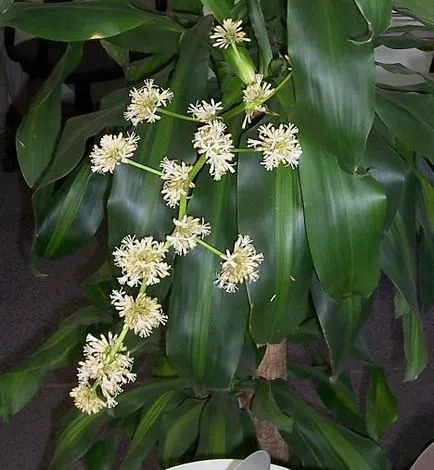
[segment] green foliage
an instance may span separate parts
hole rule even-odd
[[[311,0],[244,0],[234,5],[233,0],[172,1],[172,12],[162,15],[138,1],[96,0],[41,4],[0,0],[0,23],[48,39],[69,43],[62,58],[38,93],[17,134],[17,153],[25,181],[32,188],[36,225],[31,257],[54,258],[69,254],[91,242],[100,226],[107,226],[107,252],[112,252],[126,235],[162,240],[173,231],[173,221],[189,214],[211,225],[211,233],[185,256],[166,254],[170,274],[157,285],[143,285],[140,291],[158,299],[168,323],[146,338],[133,334],[110,303],[110,290],[119,288],[119,272],[111,257],[83,286],[91,305],[66,319],[57,332],[28,359],[0,377],[0,416],[7,421],[35,395],[45,374],[78,360],[87,332],[98,334],[117,333],[116,343],[127,348],[134,361],[134,373],[153,360],[151,377],[116,397],[117,406],[89,415],[71,410],[61,427],[52,464],[53,469],[65,469],[81,458],[89,470],[113,469],[116,433],[123,430],[130,442],[121,469],[139,469],[154,447],[163,467],[198,459],[243,457],[258,447],[252,417],[271,422],[291,448],[291,468],[389,469],[389,463],[377,440],[398,417],[398,404],[388,385],[387,376],[371,356],[359,331],[370,313],[381,271],[395,285],[395,319],[403,324],[404,380],[415,380],[425,368],[428,356],[424,338],[423,316],[434,304],[432,269],[434,260],[434,92],[432,77],[419,73],[424,82],[411,87],[391,87],[375,84],[374,50],[379,44],[398,49],[433,50],[434,13],[431,0]],[[104,96],[98,110],[61,122],[61,85],[81,61],[83,41],[100,40],[106,52],[122,67],[125,77],[122,87]],[[224,102],[221,114],[235,149],[232,168],[218,180],[191,141],[200,124],[187,113],[188,104],[211,99]],[[262,155],[250,145],[264,127],[289,123],[299,126],[300,161],[266,171]],[[224,258],[232,252],[238,234],[250,236],[263,261],[236,293],[228,293],[214,284]],[[141,138],[133,156],[115,166],[113,175],[92,173],[88,152],[106,134],[134,133]],[[267,345],[281,342],[309,345],[313,358],[309,364],[287,364],[287,381],[270,381],[256,375]],[[139,89],[146,78],[173,92],[173,100],[157,110],[158,120],[133,126],[123,116],[130,101],[130,88]],[[191,165],[187,180],[195,184],[174,211],[161,196],[160,164],[164,157]],[[213,26],[227,18],[243,20],[242,28],[250,40],[223,49],[214,47],[209,39]],[[273,88],[244,124],[243,90],[254,82],[257,73]],[[302,400],[291,388],[292,380],[310,380],[328,413],[322,413]],[[345,366],[355,360],[367,367],[369,389],[364,397],[353,387]],[[390,27],[392,7],[416,18],[425,24]],[[400,64],[376,64],[395,74],[415,73]],[[138,287],[126,284],[125,294],[137,298]],[[90,378],[100,399],[101,379]],[[213,16],[201,15],[205,6]]]

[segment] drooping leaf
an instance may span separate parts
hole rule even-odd
[[[130,60],[129,53],[128,49],[121,46],[115,44],[107,40],[100,40],[100,44],[111,58],[124,70],[126,69],[128,65]]]
[[[106,175],[99,175],[91,171],[89,162],[85,161],[54,195],[37,223],[34,247],[35,252],[39,257],[52,258],[62,256],[71,253],[87,244],[92,240],[104,217],[105,197],[110,180]]]
[[[300,160],[300,178],[308,240],[315,269],[322,285],[329,295],[335,298],[352,295],[369,296],[375,288],[379,279],[379,255],[380,239],[386,210],[387,200],[383,191],[371,177],[347,174],[339,168],[336,159],[306,139],[302,140],[303,155]]]
[[[357,468],[361,470],[388,469],[390,465],[379,445],[372,440],[338,425],[319,413],[298,397],[286,383],[280,381],[272,384],[273,393],[278,404],[283,412],[294,418],[294,431],[290,434],[282,431],[282,435],[293,448],[295,455],[300,458],[304,466],[308,468],[324,468],[350,470]]]
[[[85,458],[86,470],[114,470],[114,461],[116,448],[112,440],[106,439],[106,440],[95,442],[86,454]]]
[[[115,172],[108,202],[109,242],[111,246],[117,245],[125,234],[163,236],[169,233],[174,214],[165,204],[161,196],[161,179],[157,176],[126,165],[120,165]],[[208,36],[209,32],[209,20],[205,19],[184,34],[180,47],[180,54],[170,86],[174,94],[174,98],[168,110],[184,113],[189,103],[204,95],[207,81],[209,54]],[[141,138],[140,145],[135,155],[134,159],[151,167],[158,168],[163,157],[188,161],[195,156],[191,141],[195,126],[191,123],[170,117],[164,115],[158,124],[144,126],[144,130],[140,132]]]
[[[37,95],[29,110],[20,125],[16,135],[16,143],[18,159],[22,173],[27,184],[31,187],[35,184],[51,160],[60,128],[61,110],[61,92],[63,81],[73,71],[80,61],[82,53],[82,47],[80,43],[70,45]],[[13,5],[24,5],[21,3]]]
[[[17,2],[13,4],[1,19],[1,24],[14,27],[36,36],[51,40],[71,42],[92,39],[99,39],[116,35],[144,24],[151,24],[155,28],[169,31],[178,29],[177,24],[156,14],[133,8],[127,0],[90,0],[88,1],[77,1],[65,3],[46,3],[42,4]]]
[[[419,72],[412,70],[405,66],[399,63],[384,63],[376,61],[376,65],[381,67],[388,72],[403,75],[416,75],[424,79],[424,80],[428,86],[428,90],[434,93],[434,79],[428,74]]]
[[[312,273],[312,265],[307,240],[299,181],[297,172],[287,167],[280,167],[268,173],[260,163],[258,154],[249,153],[241,155],[238,165],[238,216],[240,232],[249,234],[255,242],[255,248],[265,256],[258,281],[247,285],[251,305],[250,326],[252,335],[257,343],[278,343],[299,325],[306,315],[309,289]],[[247,137],[256,137],[257,128],[248,133],[242,143],[247,141]]]
[[[317,146],[337,156],[342,167],[351,172],[356,169],[365,147],[366,140],[374,118],[374,97],[375,71],[372,44],[361,44],[353,42],[366,36],[369,32],[366,23],[353,2],[341,2],[337,3],[332,0],[317,0],[306,3],[305,0],[288,0],[288,44],[294,79],[297,103],[297,116],[296,121],[307,140],[316,142]]]
[[[393,0],[393,4],[394,8],[417,18],[422,22],[434,28],[434,4],[429,0]]]
[[[7,373],[0,377],[0,417],[8,421],[13,414],[17,413],[34,395],[38,389],[42,378],[47,372],[55,370],[67,364],[76,350],[84,339],[86,327],[93,324],[109,322],[110,318],[106,313],[102,313],[94,307],[89,307],[79,310],[64,321],[60,326],[57,332],[27,359]]]
[[[392,14],[392,0],[354,0],[364,17],[373,33],[379,34],[388,28],[391,22]]]
[[[267,31],[263,13],[261,7],[261,0],[248,0],[249,14],[251,22],[259,48],[259,73],[266,75],[268,71],[268,67],[273,57],[273,55]]]
[[[378,440],[384,431],[398,419],[399,408],[397,399],[392,393],[388,385],[386,376],[381,368],[376,366],[368,366],[371,381],[366,401],[366,420],[369,434],[373,439]]]
[[[402,49],[417,48],[423,50],[434,50],[434,39],[431,28],[425,26],[413,25],[407,25],[403,26],[398,26],[390,28],[383,34],[375,39],[375,46],[382,45],[394,49]]]

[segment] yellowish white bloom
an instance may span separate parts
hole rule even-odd
[[[164,182],[163,184],[162,191],[163,198],[168,206],[174,208],[179,204],[181,197],[188,195],[189,190],[195,186],[193,182],[190,180],[188,175],[192,168],[192,166],[188,165],[184,162],[179,163],[175,160],[170,160],[165,157],[160,164],[163,173],[161,177]]]
[[[134,126],[145,121],[149,123],[153,123],[161,118],[157,113],[159,107],[163,107],[170,103],[173,98],[173,92],[169,89],[164,89],[154,84],[154,79],[146,79],[143,86],[139,88],[132,88],[129,94],[131,101],[127,108],[127,110],[124,114],[124,116],[127,121],[131,121]]]
[[[85,413],[89,415],[97,413],[107,406],[102,399],[98,397],[97,391],[89,385],[81,384],[74,388],[73,388],[69,394],[74,400],[74,405],[80,410]]]
[[[297,137],[298,132],[298,128],[291,123],[287,125],[281,124],[276,128],[270,123],[259,126],[259,140],[251,139],[248,140],[248,146],[263,152],[263,161],[260,163],[265,166],[266,170],[270,171],[282,164],[291,166],[294,170],[299,164],[299,159],[302,153],[302,150]]]
[[[117,135],[113,135],[109,134],[102,137],[99,145],[94,145],[93,149],[90,155],[90,159],[92,164],[91,169],[93,172],[100,173],[113,173],[117,165],[132,157],[137,148],[137,143],[141,138],[133,133],[130,133],[125,138],[121,132]]]
[[[184,215],[184,216],[181,220],[173,219],[173,221],[175,228],[171,235],[167,235],[167,240],[174,249],[177,254],[182,255],[186,255],[191,250],[196,247],[198,238],[203,238],[210,234],[211,228],[209,224],[205,223],[203,219],[195,218],[191,216]]]
[[[246,115],[243,124],[243,129],[248,125],[257,114],[266,112],[267,108],[264,103],[269,96],[274,90],[271,85],[263,80],[263,75],[259,74],[255,74],[255,82],[248,85],[243,91],[243,99],[246,111]]]
[[[210,173],[214,180],[219,181],[223,175],[228,172],[235,173],[234,163],[231,163],[236,154],[232,153],[234,148],[231,134],[225,134],[226,126],[222,121],[216,119],[198,128],[194,136],[193,144],[199,154],[204,154],[206,157],[206,163],[210,165]]]
[[[238,44],[244,42],[250,42],[250,38],[246,37],[246,33],[242,29],[242,20],[235,21],[230,18],[223,20],[222,25],[217,25],[213,30],[213,34],[209,37],[214,40],[213,46],[221,48],[226,49],[231,45]]]
[[[212,98],[210,102],[204,101],[206,100],[198,101],[194,104],[190,104],[188,108],[188,113],[192,114],[194,118],[202,122],[207,122],[217,117],[218,112],[223,110],[223,106],[221,102],[216,102]]]
[[[117,279],[122,285],[127,284],[132,287],[143,283],[146,285],[153,285],[159,283],[161,279],[169,275],[170,266],[164,261],[165,255],[168,250],[165,246],[164,242],[159,242],[150,237],[138,239],[134,236],[129,235],[123,238],[120,247],[116,248],[113,254],[115,265],[121,269],[123,276]]]
[[[166,323],[168,317],[163,314],[161,306],[156,299],[149,296],[144,293],[139,293],[135,299],[127,294],[122,290],[114,290],[111,295],[111,302],[119,313],[120,317],[124,318],[124,324],[136,334],[143,338],[150,336],[156,328]]]
[[[263,260],[263,253],[257,253],[252,241],[248,235],[239,235],[234,245],[234,249],[232,253],[226,249],[226,254],[220,256],[224,260],[221,264],[221,270],[215,282],[218,287],[223,289],[230,293],[236,292],[237,288],[237,284],[240,284],[245,281],[250,282],[254,282],[259,278],[258,269]]]

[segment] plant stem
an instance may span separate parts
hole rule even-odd
[[[267,99],[262,102],[265,102],[275,95],[276,94],[288,83],[292,76],[292,73],[289,73],[282,81],[266,98]]]
[[[193,180],[197,175],[204,165],[206,161],[206,156],[202,155],[196,162],[193,167],[190,171],[188,175],[190,180],[193,181]],[[182,219],[186,213],[187,209],[187,200],[188,196],[182,196],[180,200],[178,215],[178,220]]]
[[[186,214],[187,208],[187,196],[182,196],[180,200],[179,207],[178,216],[178,220],[181,220],[184,216]]]
[[[193,122],[198,122],[196,123],[202,122],[197,119],[181,114],[174,112],[161,108],[159,108],[158,111],[161,114],[188,121]]]
[[[115,342],[109,354],[108,359],[109,364],[114,358],[117,352],[121,349],[123,345],[123,341],[125,338],[128,332],[129,328],[124,324],[123,328],[119,336]]]
[[[237,148],[232,150],[235,153],[245,153],[256,152],[260,152],[260,151],[253,148]]]
[[[211,245],[207,243],[201,239],[197,238],[197,243],[210,251],[214,254],[220,257],[225,255],[225,254]]]
[[[160,172],[160,171],[147,166],[139,163],[132,160],[127,159],[125,162],[130,165],[141,169],[143,170],[159,176],[162,176],[162,172]]]

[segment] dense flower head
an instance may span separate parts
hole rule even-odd
[[[162,180],[164,181],[161,192],[164,200],[168,206],[174,208],[179,204],[181,197],[188,195],[189,190],[195,186],[189,177],[189,173],[193,167],[183,162],[179,163],[175,160],[170,160],[165,157],[162,161],[160,165],[162,169]]]
[[[220,257],[224,260],[221,264],[221,270],[217,277],[215,283],[218,287],[223,289],[230,293],[236,292],[237,285],[245,281],[250,282],[255,282],[258,278],[258,269],[263,260],[263,253],[257,253],[252,241],[248,235],[239,235],[234,245],[233,253],[226,249],[226,254]]]
[[[115,265],[121,269],[123,276],[117,279],[122,284],[127,284],[132,287],[143,283],[146,285],[153,285],[159,283],[161,279],[169,275],[170,266],[164,261],[165,255],[168,250],[163,242],[159,242],[150,237],[138,239],[134,236],[128,235],[122,239],[120,247],[116,248],[113,254]]]
[[[270,123],[259,126],[259,140],[251,139],[248,140],[248,146],[263,152],[263,161],[260,163],[265,166],[266,170],[270,171],[282,164],[291,166],[294,170],[298,165],[302,150],[297,137],[298,132],[298,128],[291,123],[287,125],[281,124],[276,128]]]
[[[250,40],[246,35],[241,26],[242,22],[241,20],[235,21],[231,18],[223,19],[222,25],[218,25],[214,27],[213,34],[209,37],[214,40],[213,46],[225,49],[232,45],[244,42],[249,42]]]
[[[128,295],[122,290],[114,290],[110,296],[111,302],[119,313],[120,317],[124,318],[124,324],[136,334],[143,338],[150,336],[156,328],[166,323],[168,317],[163,314],[161,306],[157,299],[151,297],[144,293],[139,293],[136,298]]]
[[[129,94],[131,101],[127,108],[127,110],[124,114],[124,116],[127,121],[131,121],[134,126],[145,121],[146,122],[153,123],[161,118],[157,113],[159,107],[165,107],[173,98],[173,92],[169,89],[164,89],[154,84],[154,79],[146,79],[143,86],[139,88],[132,88]]]
[[[226,134],[226,125],[221,121],[216,119],[198,128],[194,136],[193,143],[199,154],[204,154],[206,157],[206,163],[210,165],[210,173],[216,181],[220,180],[222,176],[228,172],[235,173],[234,163],[231,163],[236,154],[232,153],[234,148],[231,134]]]
[[[74,400],[74,405],[80,410],[85,413],[89,415],[97,413],[107,406],[104,401],[99,397],[95,388],[89,385],[81,384],[74,388],[73,388],[69,394]]]
[[[274,90],[271,85],[263,80],[263,75],[259,74],[255,74],[255,81],[247,86],[243,91],[243,100],[245,104],[246,114],[243,124],[243,129],[248,125],[257,114],[267,112],[267,107],[263,104],[269,96]]]
[[[215,102],[214,99],[211,99],[210,102],[204,100],[198,101],[194,104],[190,104],[188,108],[188,113],[192,114],[194,118],[202,122],[207,122],[216,118],[218,112],[223,110],[223,106],[221,102]]]
[[[101,138],[99,145],[94,145],[93,149],[90,155],[91,165],[92,163],[91,170],[97,173],[113,173],[117,165],[132,157],[137,148],[137,143],[141,138],[133,133],[124,136],[122,132],[117,135],[107,134]]]
[[[175,228],[171,235],[167,235],[167,240],[174,249],[177,254],[181,255],[185,255],[194,248],[196,247],[198,238],[203,238],[210,234],[211,228],[209,224],[205,223],[203,219],[195,218],[191,216],[184,215],[181,220],[173,219],[173,221]]]

